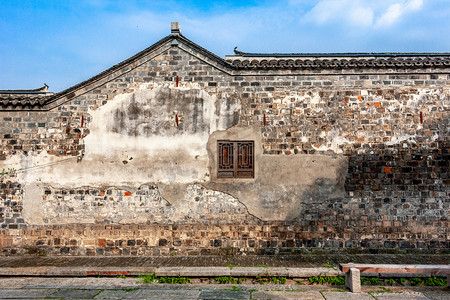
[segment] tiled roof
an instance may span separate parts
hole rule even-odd
[[[269,54],[240,52],[235,50],[237,55],[227,56],[226,59],[235,69],[328,69],[369,68],[375,68],[377,69],[398,67],[413,68],[424,68],[431,67],[438,68],[443,67],[447,68],[450,67],[450,53],[293,53],[287,54],[273,53]]]
[[[22,90],[0,90],[0,109],[2,108],[15,107],[30,108],[38,107],[44,105],[47,100],[55,94],[47,91],[48,87],[45,83],[44,86],[36,89]]]
[[[431,57],[450,56],[450,52],[391,52],[364,52],[342,53],[253,53],[238,51],[236,46],[234,50],[235,55],[230,55],[226,57],[292,57],[351,57],[415,57],[419,56],[426,57]]]

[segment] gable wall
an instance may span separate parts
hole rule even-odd
[[[442,251],[448,247],[448,172],[449,70],[418,69],[286,71],[235,71],[215,67],[210,58],[181,45],[149,55],[150,60],[101,85],[47,112],[1,112],[2,123],[1,167],[18,169],[2,178],[0,210],[1,246],[4,254],[40,251],[55,254],[131,254],[136,255],[220,253],[241,251],[260,254],[297,251],[306,248],[404,249],[408,251]],[[223,182],[211,174],[215,140],[222,138],[237,139],[247,135],[256,140],[258,145],[257,174],[255,180]]]

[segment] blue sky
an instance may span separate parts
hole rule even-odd
[[[0,0],[0,89],[19,89],[36,88],[48,83],[51,91],[58,92],[89,78],[151,45],[170,33],[170,21],[178,21],[185,36],[201,46],[222,57],[233,52],[234,47],[247,52],[450,52],[450,0],[311,0],[195,1],[191,0],[177,1],[172,0],[158,1],[128,0],[124,1],[104,0],[48,0],[42,1]]]

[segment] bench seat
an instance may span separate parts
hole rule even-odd
[[[447,284],[449,284],[450,272],[450,265],[412,265],[390,264],[359,264],[349,263],[347,264],[340,264],[339,268],[345,275],[345,285],[353,292],[361,292],[360,273],[369,273],[392,274],[422,274],[447,276]]]

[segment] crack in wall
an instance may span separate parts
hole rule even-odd
[[[104,186],[98,187],[86,186],[76,189],[68,189],[54,188],[48,185],[42,187],[43,194],[39,202],[35,201],[35,208],[41,208],[42,224],[83,223],[113,223],[124,224],[158,222],[162,223],[179,222],[224,222],[227,218],[234,219],[245,219],[252,216],[248,213],[248,209],[236,199],[230,195],[209,189],[197,184],[187,185],[182,199],[172,200],[164,196],[157,184],[144,184],[136,189],[113,186]]]
[[[259,221],[263,221],[263,219],[254,214],[250,212],[246,204],[247,203],[242,202],[239,198],[234,197],[231,193],[225,191],[219,190],[213,190],[229,196],[231,197],[237,201],[242,205],[244,206],[248,214],[253,217],[259,220]],[[208,187],[204,186],[202,186],[206,189]]]

